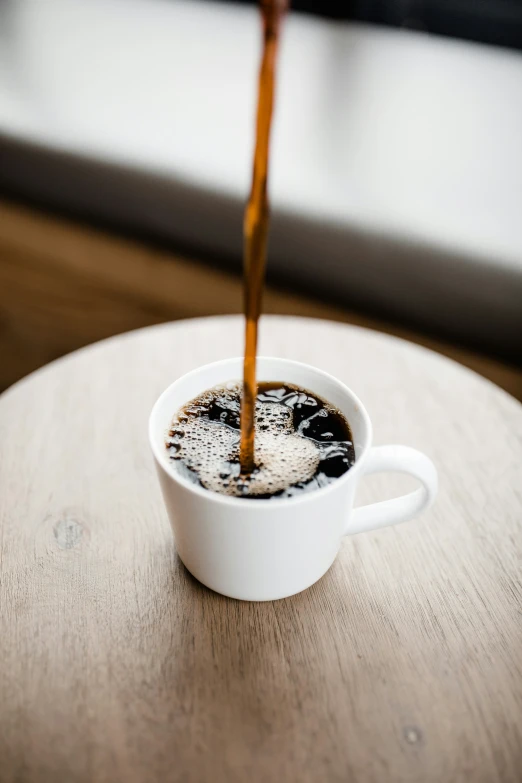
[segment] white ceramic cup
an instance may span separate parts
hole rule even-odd
[[[203,584],[224,595],[239,599],[257,601],[280,599],[304,590],[321,578],[332,564],[338,552],[343,537],[406,521],[424,511],[435,498],[438,482],[435,466],[427,456],[412,448],[396,445],[372,447],[372,425],[365,408],[352,391],[331,375],[307,365],[284,359],[258,357],[257,376],[259,381],[283,381],[308,389],[336,406],[346,417],[353,433],[356,461],[352,468],[328,486],[290,498],[265,500],[245,499],[224,496],[195,485],[178,473],[175,463],[169,460],[165,442],[172,419],[181,407],[207,389],[242,377],[242,359],[230,359],[204,366],[183,376],[166,389],[154,405],[149,422],[149,435],[165,503],[172,526],[179,556],[189,571]],[[410,474],[420,481],[421,487],[401,497],[352,509],[357,482],[364,475],[382,471],[396,471]]]

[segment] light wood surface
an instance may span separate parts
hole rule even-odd
[[[354,783],[520,783],[522,768],[521,476],[522,453],[522,407],[504,392],[450,361],[415,346],[365,330],[313,320],[266,318],[261,326],[261,352],[310,362],[337,375],[363,398],[373,419],[376,443],[402,442],[425,450],[439,466],[441,485],[439,500],[423,519],[345,540],[335,565],[319,583],[294,598],[266,604],[239,603],[200,587],[179,562],[149,453],[146,430],[148,414],[157,395],[176,377],[205,362],[241,353],[242,321],[235,317],[190,321],[151,328],[100,343],[46,367],[0,396],[0,630],[0,783],[90,782],[266,783],[272,781]],[[405,491],[409,480],[389,475],[363,480],[357,501],[366,502]]]
[[[240,276],[223,270],[222,265],[202,264],[175,253],[156,249],[139,242],[123,239],[69,220],[55,217],[0,200],[0,390],[51,360],[80,347],[120,332],[174,319],[241,312],[242,308]],[[464,349],[368,316],[269,286],[264,296],[264,311],[268,313],[310,316],[356,324],[393,334],[424,345],[451,357],[487,377],[522,400],[522,370],[478,352]]]

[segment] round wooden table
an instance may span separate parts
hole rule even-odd
[[[212,593],[194,580],[180,563],[162,502],[147,442],[147,418],[155,398],[174,378],[203,363],[242,352],[242,318],[230,317],[178,322],[113,338],[61,359],[19,383],[0,398],[0,782],[242,782],[436,783],[520,781],[522,774],[522,671],[521,522],[522,406],[498,388],[447,359],[404,342],[362,329],[304,319],[266,318],[262,324],[261,353],[304,360],[339,376],[364,400],[373,419],[376,443],[401,442],[427,451],[440,469],[440,495],[433,509],[417,521],[346,540],[331,571],[311,589],[290,599],[266,604],[241,603]],[[388,475],[365,479],[357,498],[361,503],[402,492],[410,480]]]

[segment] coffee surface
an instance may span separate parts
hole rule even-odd
[[[240,425],[241,385],[233,383],[208,390],[182,408],[174,418],[166,443],[169,455],[182,475],[206,489],[228,496],[262,499],[289,497],[328,485],[351,467],[355,460],[353,440],[347,420],[335,407],[308,391],[288,383],[259,383],[255,407],[255,449],[253,470],[247,474],[241,473],[240,456]]]

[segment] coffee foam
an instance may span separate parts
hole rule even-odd
[[[186,467],[197,473],[201,482],[207,489],[229,496],[255,496],[282,492],[299,483],[308,481],[313,477],[321,458],[321,446],[293,429],[293,411],[285,405],[277,402],[258,402],[256,406],[256,417],[255,462],[258,467],[249,477],[240,476],[239,455],[240,436],[238,430],[222,422],[197,416],[199,406],[190,405],[173,421],[172,428],[174,435],[170,452],[174,459],[182,461]],[[226,401],[232,411],[239,406],[236,390],[220,390],[220,404]],[[209,404],[215,397],[215,393],[209,392],[198,397],[198,403]]]

